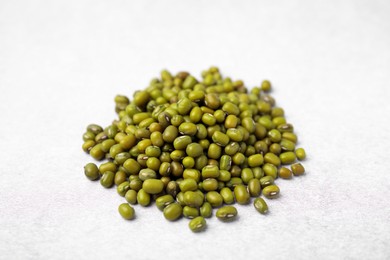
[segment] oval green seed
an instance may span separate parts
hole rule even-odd
[[[226,145],[224,150],[226,155],[235,156],[233,155],[237,154],[240,148],[240,145],[236,142],[231,142],[231,144],[230,142],[227,146]]]
[[[272,153],[276,155],[279,155],[281,153],[282,149],[280,145],[281,144],[275,143],[273,143],[269,148],[270,153]]]
[[[131,176],[130,175],[129,179],[130,181],[130,188],[138,192],[142,187],[142,180],[140,180],[138,176],[135,176],[133,175]],[[133,176],[137,178],[133,178],[135,179],[130,178],[131,177],[132,177]]]
[[[145,191],[146,190],[140,189],[137,194],[137,201],[139,205],[140,203],[140,205],[145,207],[149,205],[151,203],[151,199],[150,194]]]
[[[238,118],[234,115],[228,115],[225,120],[224,126],[227,128],[235,128],[237,126],[238,122]]]
[[[208,191],[206,195],[206,201],[209,202],[212,207],[218,207],[222,205],[223,201],[223,199],[221,195],[216,191]]]
[[[115,157],[114,161],[116,165],[123,165],[126,160],[132,157],[131,156],[128,152],[123,152],[118,154]]]
[[[218,178],[220,174],[220,172],[218,168],[218,166],[214,165],[208,165],[204,167],[203,167],[202,171],[202,175],[203,179],[212,178]]]
[[[109,155],[110,153],[111,158],[115,158],[116,155],[123,152],[124,150],[123,146],[120,144],[116,144],[112,146],[111,146],[109,150]]]
[[[150,99],[150,96],[148,92],[146,91],[139,91],[135,93],[134,96],[133,102],[136,106],[141,107],[145,106]]]
[[[225,206],[220,208],[219,208],[216,213],[217,218],[222,221],[227,222],[231,221],[235,219],[238,213],[236,208],[233,206]]]
[[[184,167],[184,168],[189,169],[193,168],[195,166],[195,162],[194,158],[188,156],[184,158],[183,157],[182,163]]]
[[[288,123],[284,123],[286,124],[282,124],[277,127],[278,130],[282,133],[289,132],[293,132],[293,125],[292,125]]]
[[[296,159],[296,156],[294,152],[284,152],[279,155],[280,160],[282,164],[289,164],[293,163]]]
[[[184,193],[183,200],[186,205],[192,207],[200,207],[203,203],[204,199],[199,193],[192,191],[188,191]]]
[[[159,157],[161,154],[161,149],[157,146],[150,146],[146,148],[145,153],[148,157]]]
[[[218,123],[223,123],[225,119],[226,115],[225,112],[219,109],[218,111],[217,109],[214,113],[214,116]]]
[[[267,198],[271,199],[276,198],[279,194],[280,190],[278,186],[274,185],[270,185],[265,187],[264,188],[262,192],[263,195]]]
[[[261,178],[260,179],[260,183],[262,188],[264,188],[268,186],[273,184],[274,182],[274,178],[271,176],[265,176]]]
[[[191,191],[196,191],[198,189],[198,185],[196,181],[193,179],[189,178],[181,181],[179,185],[180,189],[182,192]]]
[[[241,172],[241,178],[243,182],[243,183],[247,184],[251,181],[250,180],[254,178],[254,176],[253,172],[251,168],[244,168]]]
[[[302,164],[300,163],[296,163],[292,165],[291,164],[291,169],[294,175],[297,176],[304,174],[305,170]]]
[[[275,180],[278,176],[278,171],[276,166],[272,164],[268,163],[267,162],[264,166],[263,164],[263,168],[262,168],[266,176],[272,176]]]
[[[135,160],[132,158],[128,159],[123,163],[123,166],[129,174],[134,175],[138,174],[139,173],[141,169],[141,165]]]
[[[226,183],[227,182],[231,179],[231,173],[229,171],[225,170],[220,170],[220,174],[218,178],[218,181]]]
[[[190,121],[193,123],[197,123],[201,120],[202,116],[202,112],[200,108],[199,107],[196,107],[192,108],[192,109],[190,113]]]
[[[161,192],[164,188],[164,184],[161,180],[157,179],[146,179],[143,183],[142,188],[144,191],[150,194],[157,194]]]
[[[103,187],[108,188],[112,187],[114,183],[115,173],[110,171],[106,171],[102,176],[100,180],[100,182]]]
[[[130,188],[129,182],[126,181],[117,186],[117,192],[120,196],[124,197],[126,193]]]
[[[248,130],[249,133],[254,133],[255,131],[255,124],[252,118],[253,117],[246,117],[244,118],[243,118],[241,123],[244,128]]]
[[[159,159],[154,157],[149,157],[146,162],[146,166],[150,169],[156,171],[158,171],[160,167],[161,163]]]
[[[202,206],[200,208],[200,213],[202,217],[208,218],[212,216],[212,207],[210,203],[208,202],[204,202]]]
[[[218,189],[218,181],[216,179],[212,178],[208,178],[206,179],[202,182],[202,186],[204,191],[213,191]]]
[[[299,149],[296,149],[295,153],[297,158],[299,158],[297,159],[301,161],[304,160],[306,157],[306,153],[304,149],[302,148],[297,148]]]
[[[216,119],[213,114],[208,113],[204,113],[202,117],[202,121],[205,125],[210,126],[212,126],[216,124]]]
[[[189,222],[189,227],[192,232],[200,232],[206,229],[206,220],[201,216],[200,216],[193,219]]]
[[[288,132],[284,132],[282,135],[282,137],[291,141],[295,143],[297,143],[297,137],[294,133]]]
[[[194,102],[198,102],[204,99],[205,95],[206,94],[202,91],[198,90],[193,90],[195,91],[191,91],[188,96],[189,99]]]
[[[145,168],[147,169],[142,169],[139,173],[139,179],[143,181],[147,180],[148,179],[156,179],[157,177],[157,175],[155,171],[151,169],[149,169]]]
[[[110,171],[115,172],[117,171],[117,167],[115,163],[111,162],[108,162],[104,163],[99,166],[99,170],[102,175],[105,172]]]
[[[212,109],[218,109],[221,104],[219,97],[215,93],[205,94],[205,102],[206,106],[207,106]]]
[[[109,152],[110,148],[117,143],[116,142],[116,141],[112,139],[106,139],[108,140],[104,140],[101,144],[103,145],[101,147],[102,151],[106,153]]]
[[[96,145],[92,147],[89,153],[95,160],[102,160],[104,158],[105,154],[102,149],[102,144],[100,143],[101,144],[96,144]]]
[[[175,126],[171,125],[169,125],[164,131],[162,135],[163,140],[166,142],[171,143],[175,140],[178,135],[178,130]]]
[[[126,181],[127,177],[126,173],[123,171],[120,170],[115,173],[114,181],[115,185],[119,185],[124,182]]]
[[[264,160],[263,156],[260,154],[255,154],[248,157],[248,164],[250,167],[254,167],[261,166],[263,164]]]
[[[119,204],[118,211],[123,218],[127,220],[130,220],[134,218],[135,214],[134,208],[132,208],[129,204],[125,203]]]
[[[184,135],[194,136],[197,132],[197,127],[194,123],[188,122],[183,122],[179,127],[179,132]]]
[[[198,143],[192,143],[188,145],[186,149],[186,152],[188,156],[196,158],[197,157],[201,156],[203,153],[203,147]]]
[[[84,166],[84,172],[86,177],[90,180],[97,180],[100,176],[98,167],[93,163],[89,163]]]
[[[96,135],[93,133],[89,131],[88,131],[84,133],[83,136],[83,141],[94,141]]]
[[[240,111],[238,107],[234,104],[230,102],[227,102],[223,105],[222,110],[225,112],[230,115],[235,115],[235,116],[239,115]]]
[[[281,167],[281,169],[280,167],[278,171],[278,175],[280,178],[287,179],[291,179],[292,175],[291,169],[290,171],[289,169],[285,167]]]
[[[280,158],[276,155],[272,153],[266,153],[264,157],[264,161],[267,163],[274,164],[272,165],[278,166],[282,163],[281,162]]]
[[[222,149],[221,146],[218,145],[214,143],[211,143],[209,146],[207,156],[208,154],[208,157],[212,159],[216,159],[216,160],[220,158],[222,153]]]
[[[269,92],[271,89],[271,85],[270,81],[266,80],[264,80],[263,82],[262,80],[261,86],[261,90],[263,90],[265,92]]]
[[[170,204],[164,208],[163,213],[164,216],[167,220],[172,221],[176,220],[182,216],[183,209],[181,205],[178,203],[172,203]]]
[[[223,155],[220,160],[220,162],[219,166],[220,170],[227,170],[227,171],[231,169],[232,161],[232,160],[231,156],[227,155]]]
[[[237,203],[244,205],[244,204],[248,204],[250,200],[250,195],[248,191],[246,186],[239,184],[241,185],[236,185],[234,188],[234,193]]]
[[[284,151],[293,151],[295,148],[295,143],[287,139],[285,139],[283,138],[280,143],[281,149]]]
[[[273,129],[268,132],[268,136],[272,142],[277,143],[281,141],[281,134],[278,130],[274,129]]]
[[[225,204],[233,204],[234,202],[234,195],[230,188],[225,187],[221,189],[220,194],[222,197]]]
[[[126,201],[131,204],[134,205],[137,203],[137,191],[131,189],[126,192],[125,197]]]
[[[198,208],[191,207],[187,206],[186,205],[183,209],[183,215],[184,217],[192,219],[193,218],[198,217],[200,213],[199,212]]]
[[[185,150],[188,145],[191,144],[192,140],[190,136],[184,135],[185,136],[180,136],[175,139],[173,143],[174,148],[178,150]]]
[[[262,214],[266,214],[268,211],[268,207],[266,203],[263,198],[256,198],[254,201],[254,206],[257,211]]]
[[[226,146],[229,142],[230,139],[229,138],[227,135],[219,131],[215,131],[213,135],[212,136],[212,140],[217,144],[221,146]]]
[[[186,115],[191,111],[192,107],[192,103],[190,99],[186,98],[181,98],[177,103],[177,111],[182,115]]]
[[[95,135],[101,133],[99,132],[103,132],[103,128],[100,126],[96,124],[91,124],[87,126],[87,131],[92,133],[95,134]]]
[[[184,81],[182,85],[183,88],[186,89],[190,89],[192,88],[196,85],[197,81],[193,76],[187,76]]]
[[[251,197],[258,197],[261,193],[261,185],[259,179],[253,178],[255,179],[251,179],[248,184],[248,190]]]
[[[85,152],[89,153],[91,149],[95,146],[96,142],[93,140],[88,140],[84,142],[82,146],[82,148]]]

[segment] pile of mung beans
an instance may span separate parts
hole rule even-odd
[[[269,95],[271,84],[267,79],[249,91],[241,81],[222,76],[218,68],[212,67],[202,72],[201,81],[187,72],[180,72],[175,75],[163,69],[160,77],[152,79],[148,87],[134,93],[132,100],[125,96],[119,95],[115,97],[115,108],[118,118],[105,128],[95,124],[88,125],[83,137],[82,149],[98,161],[105,161],[98,166],[94,163],[88,163],[84,168],[85,176],[91,180],[100,180],[101,185],[106,188],[116,187],[117,193],[127,201],[119,205],[118,212],[124,219],[131,220],[136,216],[132,205],[138,204],[146,208],[154,202],[167,220],[174,221],[182,217],[190,219],[189,228],[194,232],[203,231],[206,227],[206,218],[212,217],[214,208],[216,217],[223,222],[233,221],[239,212],[232,204],[248,204],[252,202],[257,212],[264,215],[269,211],[265,200],[277,198],[280,191],[275,182],[278,178],[287,179],[304,174],[305,170],[302,164],[296,161],[305,160],[306,154],[304,148],[296,148],[297,138],[292,124],[286,121],[284,110],[276,106],[274,98]]]

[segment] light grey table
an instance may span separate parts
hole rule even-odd
[[[390,259],[390,119],[389,91],[390,73],[390,3],[386,1],[121,1],[19,1],[1,0],[0,5],[0,201],[0,259],[183,259]],[[107,190],[85,178],[81,167],[91,159],[81,151],[81,134],[88,123],[108,124],[115,118],[113,98],[117,94],[131,95],[136,89],[143,88],[163,67],[173,71],[186,70],[197,75],[211,65],[217,65],[225,75],[244,80],[250,88],[266,78],[273,82],[275,100],[285,109],[288,121],[293,123],[308,154],[307,175],[289,181],[278,180],[283,195],[277,200],[269,202],[270,214],[266,216],[258,215],[251,206],[238,206],[240,216],[237,222],[225,224],[214,218],[210,220],[207,232],[193,235],[187,227],[187,219],[169,224],[155,207],[146,208],[136,207],[137,217],[133,222],[124,222],[117,213],[117,206],[124,201],[113,189]]]

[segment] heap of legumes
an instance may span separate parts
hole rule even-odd
[[[203,71],[201,81],[185,71],[174,75],[165,70],[161,72],[161,77],[152,79],[148,87],[134,93],[132,100],[125,96],[119,95],[115,97],[116,111],[119,117],[105,128],[95,124],[88,125],[83,137],[82,149],[97,161],[106,160],[98,166],[94,163],[88,163],[84,168],[85,176],[91,180],[100,180],[102,187],[109,188],[115,185],[118,194],[127,201],[119,205],[118,212],[124,219],[131,220],[136,216],[132,205],[138,204],[145,207],[153,203],[160,209],[167,220],[174,221],[182,217],[190,219],[189,227],[194,233],[206,229],[206,218],[213,216],[213,209],[217,209],[215,214],[218,219],[225,222],[233,221],[239,213],[233,204],[250,204],[253,197],[254,208],[261,214],[267,214],[268,208],[266,200],[277,198],[280,191],[275,182],[278,178],[287,179],[304,174],[305,170],[301,163],[297,162],[305,159],[306,155],[304,148],[296,148],[297,136],[294,132],[293,125],[287,122],[282,108],[275,106],[275,99],[268,94],[271,90],[271,83],[265,79],[259,87],[254,87],[249,91],[241,80],[234,81],[228,77],[223,77],[217,67]]]

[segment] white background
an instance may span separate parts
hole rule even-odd
[[[384,1],[91,1],[22,1],[0,0],[0,259],[105,259],[109,258],[148,259],[314,259],[390,259],[390,104],[390,1]],[[113,97],[117,94],[133,95],[134,90],[142,88],[165,67],[172,71],[186,70],[197,75],[211,65],[217,65],[225,75],[244,80],[248,87],[256,86],[264,79],[270,79],[274,86],[273,95],[286,112],[288,121],[294,124],[300,139],[300,145],[306,148],[309,157],[305,163],[307,175],[291,180],[277,180],[282,192],[280,198],[269,202],[270,214],[266,216],[259,215],[251,206],[238,206],[240,217],[235,223],[221,223],[215,218],[209,220],[207,233],[193,234],[188,228],[186,218],[170,224],[155,207],[142,208],[136,205],[137,219],[131,222],[123,221],[117,212],[118,205],[124,201],[113,189],[103,189],[98,182],[90,182],[84,177],[83,166],[92,159],[81,151],[81,137],[86,125],[93,122],[107,126],[115,117]]]

